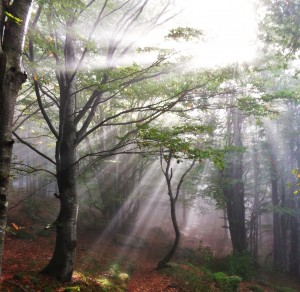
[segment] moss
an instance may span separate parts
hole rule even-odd
[[[63,290],[66,292],[80,292],[81,291],[80,286],[74,286],[72,287],[67,287]]]
[[[191,264],[173,264],[171,263],[169,268],[161,270],[161,272],[175,279],[180,288],[187,291],[204,292],[211,291],[215,291],[213,287],[214,283],[213,278],[211,274]]]
[[[243,280],[238,276],[229,276],[226,274],[222,272],[218,272],[214,274],[214,278],[217,284],[222,291],[233,291],[237,290],[239,283]]]

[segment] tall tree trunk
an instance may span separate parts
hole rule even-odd
[[[1,1],[0,6],[0,39],[1,43],[0,50],[0,274],[1,276],[2,257],[4,242],[7,213],[7,200],[9,184],[13,142],[12,135],[12,129],[14,112],[16,100],[20,89],[27,77],[26,73],[21,70],[21,62],[23,50],[23,45],[26,32],[26,25],[29,14],[32,0],[25,0],[23,1],[14,1],[12,5],[7,8],[8,4],[4,5],[5,1]],[[11,20],[5,18],[5,11],[9,8],[11,9],[13,16],[20,18],[22,21],[20,25]]]
[[[299,215],[295,215],[290,217],[291,231],[290,246],[290,250],[289,273],[295,277],[299,277],[300,271],[300,232],[300,217]],[[300,144],[299,137],[296,137],[295,145],[294,156],[296,159],[297,167],[299,170],[300,166]],[[300,202],[299,197],[292,195],[291,203],[291,207],[297,211],[299,210],[300,206]],[[299,124],[296,121],[297,125]]]
[[[222,174],[224,182],[223,187],[223,194],[225,198],[229,228],[234,253],[241,254],[246,250],[247,246],[246,236],[245,217],[244,194],[243,171],[243,153],[235,151],[228,156],[225,168]],[[230,115],[228,129],[228,144],[237,147],[242,147],[242,141],[241,128],[242,118],[241,113],[236,109],[232,109]]]
[[[42,272],[53,276],[63,282],[71,281],[73,272],[77,238],[77,217],[78,209],[77,186],[76,148],[77,144],[76,137],[76,126],[74,120],[76,107],[75,80],[74,72],[75,56],[75,41],[71,32],[72,22],[67,22],[67,34],[65,44],[65,70],[64,74],[60,74],[60,109],[59,114],[60,120],[59,135],[56,147],[57,179],[59,191],[60,207],[60,211],[57,219],[55,223],[57,233],[54,253],[50,262],[42,271]]]
[[[285,207],[284,186],[282,187],[281,192],[281,196],[280,198],[279,185],[279,181],[280,177],[278,173],[278,169],[274,146],[270,144],[269,146],[270,150],[270,169],[271,191],[272,196],[273,216],[273,266],[275,270],[284,272],[286,269],[286,251],[287,253],[286,244],[286,236],[285,215],[280,213],[278,209],[280,207]]]
[[[233,252],[239,254],[243,254],[246,250],[247,246],[246,241],[245,218],[244,198],[241,194],[240,190],[236,188],[225,188],[227,189],[222,191],[226,199],[227,215],[233,250]]]
[[[299,275],[299,230],[300,232],[299,227],[300,225],[298,216],[291,216],[291,236],[290,241],[291,239],[290,254],[289,269],[289,273],[297,278]],[[297,204],[297,202],[295,202],[293,207],[296,208]]]
[[[280,215],[276,209],[277,208],[279,207],[279,201],[278,186],[277,184],[278,178],[274,177],[271,180],[272,201],[273,209],[274,207],[273,216],[273,251],[274,255],[273,258],[274,264],[274,268],[277,270],[281,270],[283,269],[282,264],[282,258],[281,256],[283,251],[281,251],[281,224]]]

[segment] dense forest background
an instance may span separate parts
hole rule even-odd
[[[244,287],[241,282],[260,278],[258,274],[282,275],[298,281],[300,273],[300,128],[299,124],[300,96],[299,78],[300,2],[296,0],[266,0],[254,2],[257,21],[257,53],[255,59],[211,66],[195,65],[195,56],[187,49],[190,44],[204,46],[209,40],[209,32],[176,22],[182,12],[175,1],[94,1],[25,1],[1,1],[0,98],[0,201],[1,251],[0,256],[5,277],[5,254],[11,247],[5,241],[29,240],[38,245],[41,237],[52,243],[53,255],[36,271],[65,284],[73,280],[77,264],[76,251],[80,254],[80,238],[90,239],[89,251],[96,250],[102,254],[116,253],[117,257],[96,271],[101,274],[112,263],[109,280],[125,275],[118,269],[133,273],[132,265],[138,266],[142,260],[128,254],[138,251],[144,256],[148,255],[154,273],[166,273],[176,282],[168,285],[168,289],[185,289],[189,291],[235,291],[239,285],[248,291],[287,291],[261,281]],[[95,281],[89,291],[125,291],[127,277],[118,287]],[[196,273],[187,284],[167,269],[179,272]],[[4,285],[11,283],[24,290],[24,283],[14,283],[26,277],[22,274],[21,278],[4,279]],[[207,279],[203,280],[195,270],[206,266]],[[118,246],[114,251],[107,251],[106,245]],[[149,291],[135,287],[131,291]]]

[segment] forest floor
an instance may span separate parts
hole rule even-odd
[[[159,249],[153,244],[145,249],[130,248],[117,245],[111,241],[98,238],[94,233],[79,235],[75,269],[73,280],[71,283],[62,284],[49,277],[38,273],[48,262],[52,255],[55,239],[53,232],[49,237],[37,237],[24,239],[20,239],[15,236],[11,235],[6,236],[3,264],[2,280],[0,291],[42,291],[46,292],[55,291],[127,291],[131,292],[139,291],[143,292],[178,291],[234,291],[229,289],[225,290],[218,287],[215,281],[209,278],[201,278],[203,273],[197,270],[195,280],[203,279],[203,287],[196,284],[188,289],[187,280],[182,287],[182,282],[178,282],[176,277],[168,276],[162,272],[153,271],[158,261],[166,250]],[[293,282],[293,289],[268,286],[261,282],[241,282],[238,291],[284,291],[289,292],[296,291],[300,291],[300,285]],[[181,265],[182,271],[191,268],[187,265]],[[291,287],[291,282],[285,282],[285,286]]]

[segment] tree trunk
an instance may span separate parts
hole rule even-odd
[[[274,207],[273,216],[273,251],[274,255],[273,258],[274,266],[275,270],[283,270],[282,261],[282,253],[285,252],[281,250],[281,220],[280,215],[276,209],[277,208],[279,207],[279,201],[278,186],[277,184],[278,178],[273,178],[271,181],[272,199],[273,209]]]
[[[59,150],[61,159],[59,168],[57,172],[58,176],[58,183],[60,204],[60,213],[55,223],[56,229],[56,241],[54,253],[50,262],[41,272],[53,276],[63,282],[69,282],[72,278],[76,248],[77,238],[77,222],[78,208],[76,182],[76,167],[75,165],[76,159],[74,143],[74,131],[67,131],[66,126],[64,135],[65,139],[61,143]]]
[[[300,234],[299,236],[300,228],[300,216],[298,215],[293,215],[295,216],[290,216],[290,225],[291,223],[290,232],[291,230],[290,237],[290,251],[289,272],[290,274],[295,277],[299,277],[300,271]],[[298,135],[296,139],[296,140],[293,144],[291,143],[295,148],[294,152],[294,156],[296,159],[296,163],[298,170],[300,167],[300,143]],[[291,195],[292,198],[290,203],[292,208],[298,211],[300,207],[300,203],[299,198],[298,196]],[[296,122],[296,123],[298,127],[298,123]]]
[[[222,187],[224,196],[225,198],[229,228],[234,253],[241,254],[246,251],[247,245],[246,235],[245,218],[244,193],[243,172],[243,153],[241,152],[234,151],[228,155],[226,167],[222,173],[224,182]],[[241,128],[242,120],[241,113],[236,109],[231,110],[228,126],[228,144],[237,147],[242,147],[242,139]]]
[[[223,190],[224,195],[226,199],[227,215],[229,225],[229,229],[233,248],[233,252],[239,254],[243,254],[245,251],[247,246],[246,241],[245,218],[244,198],[241,194],[240,190],[236,187],[232,187],[225,190]]]
[[[284,186],[282,187],[281,192],[281,200],[280,198],[278,186],[279,179],[277,163],[276,158],[274,153],[277,152],[271,148],[275,148],[271,145],[269,145],[271,153],[270,154],[270,166],[271,188],[272,197],[273,215],[273,268],[278,271],[286,271],[286,256],[287,252],[286,243],[286,237],[285,214],[281,214],[278,209],[280,207],[286,207],[285,205],[284,190]]]
[[[23,50],[23,45],[26,32],[26,23],[28,18],[32,0],[25,0],[23,1],[14,1],[11,6],[14,16],[21,19],[22,23],[18,24],[11,20],[6,20],[4,12],[8,8],[4,6],[4,1],[1,1],[0,8],[0,27],[2,31],[0,33],[1,38],[0,55],[0,274],[1,276],[2,257],[6,225],[7,211],[7,200],[9,184],[13,142],[12,135],[12,129],[15,104],[19,91],[22,85],[26,80],[27,76],[21,69],[21,62]],[[6,27],[4,30],[4,21],[6,21]]]
[[[55,277],[62,282],[66,282],[71,281],[73,272],[77,238],[77,217],[78,209],[77,186],[76,145],[77,147],[76,134],[76,126],[74,120],[76,108],[75,79],[73,75],[73,70],[75,62],[75,40],[71,34],[72,21],[67,23],[67,34],[65,44],[65,69],[64,74],[60,74],[60,100],[59,119],[60,117],[59,135],[56,147],[57,181],[59,190],[60,210],[58,217],[55,223],[57,233],[54,253],[50,262],[41,272]]]
[[[178,247],[180,239],[180,233],[177,221],[176,214],[176,202],[173,197],[170,196],[171,217],[173,226],[175,233],[175,239],[173,244],[171,248],[164,258],[159,262],[156,268],[158,270],[159,270],[166,267],[168,262],[171,260],[175,253]]]
[[[299,240],[300,224],[299,220],[299,216],[291,216],[290,221],[291,219],[291,236],[290,240],[291,242],[290,251],[290,255],[289,272],[292,276],[297,277],[299,276],[299,265],[300,261],[299,256],[300,258],[300,253],[299,244],[300,244]],[[300,204],[298,198],[295,198],[295,200],[292,207],[295,209],[299,210]]]

